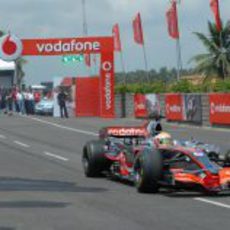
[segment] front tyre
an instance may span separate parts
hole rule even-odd
[[[137,189],[138,192],[143,193],[157,193],[159,189],[159,185],[158,182],[162,175],[162,170],[163,166],[162,159],[160,152],[157,150],[146,148],[138,156],[136,160],[134,165],[135,177],[135,185]]]
[[[101,140],[96,140],[98,141],[91,141],[86,144],[83,149],[82,161],[84,172],[87,177],[96,177],[100,176],[102,172],[108,170],[109,168],[109,161],[105,156],[105,142]]]

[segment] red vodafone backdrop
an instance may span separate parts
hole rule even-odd
[[[100,116],[100,108],[99,81],[99,77],[84,77],[80,78],[76,78],[76,107],[76,116],[78,117],[91,116]]]
[[[166,119],[169,120],[182,121],[183,119],[183,96],[180,94],[167,94],[165,98],[165,111]]]
[[[230,93],[225,93],[227,94],[211,94],[209,95],[210,109],[210,123],[213,124],[229,124],[230,126]]]

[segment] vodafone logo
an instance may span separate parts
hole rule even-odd
[[[22,52],[22,44],[20,39],[14,35],[8,34],[0,38],[0,58],[6,61],[13,61],[20,57],[20,56]]]
[[[54,53],[77,52],[93,51],[99,51],[101,47],[100,48],[100,43],[96,41],[94,42],[80,42],[75,39],[71,39],[73,40],[67,42],[60,40],[56,42],[53,43],[51,42],[36,44],[36,48],[38,52],[38,53],[42,54],[43,53]]]
[[[147,133],[146,129],[142,128],[109,128],[107,132],[108,132],[108,135],[119,136],[143,136],[147,135]]]
[[[167,114],[172,113],[180,113],[182,111],[181,106],[177,105],[172,105],[166,104],[166,110]]]
[[[218,113],[230,113],[230,105],[220,104],[211,103],[210,108],[210,112],[212,115]]]
[[[112,74],[111,72],[113,67],[112,63],[108,61],[106,61],[102,63],[102,70],[105,71],[105,83],[104,87],[105,93],[105,100],[106,110],[110,110],[112,107],[112,81],[111,83]]]
[[[136,103],[135,106],[136,110],[144,110],[146,107],[144,103]]]
[[[106,63],[105,61],[102,65],[102,68],[103,70],[109,72],[107,71],[111,71],[112,67],[112,66],[111,62],[106,61]]]

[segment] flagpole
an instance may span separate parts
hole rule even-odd
[[[223,30],[222,23],[221,26],[219,33],[220,33],[219,37],[220,41],[220,47],[222,53],[223,51],[224,46],[223,43]],[[223,77],[225,81],[226,74],[224,64],[222,65]],[[220,16],[220,7],[219,9],[220,5],[219,7],[219,0],[218,2],[218,6],[219,18]],[[220,18],[220,23],[221,23],[221,19]]]
[[[86,8],[86,4],[85,0],[82,0],[82,8],[83,24],[83,36],[88,36],[88,28],[87,19]],[[92,75],[92,69],[88,66],[86,66],[87,72],[88,70],[89,75]],[[85,61],[85,57],[84,55],[84,59]],[[90,55],[89,53],[88,55]],[[90,56],[89,57],[90,59]]]
[[[143,52],[144,60],[146,75],[148,84],[149,82],[150,84],[150,81],[148,69],[148,64],[146,52],[145,44],[143,42],[142,48],[143,46]]]
[[[124,85],[128,84],[127,83],[127,80],[125,67],[123,55],[123,51],[121,49],[120,54],[120,59],[121,63],[122,71],[124,74]]]
[[[180,36],[178,36],[178,38],[176,40],[176,47],[177,63],[177,80],[178,82],[181,78],[182,62],[181,47],[180,40]],[[175,2],[177,5],[180,4],[180,0],[171,0],[173,1],[171,2],[175,1]],[[179,23],[179,14],[177,9],[177,23]],[[177,25],[178,29],[178,34],[180,34],[179,29],[179,25]]]
[[[179,37],[176,41],[176,46],[177,62],[177,80],[178,82],[181,78],[182,62],[181,53],[181,49],[180,40]]]

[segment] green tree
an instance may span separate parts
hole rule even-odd
[[[208,22],[208,28],[209,32],[208,36],[204,35],[203,33],[195,32],[195,34],[198,38],[203,44],[207,50],[207,53],[197,55],[191,59],[196,62],[196,66],[195,71],[205,76],[206,79],[212,77],[217,77],[221,79],[224,79],[230,75],[230,53],[229,55],[230,49],[230,27],[228,22],[221,31],[217,31],[215,23]]]

